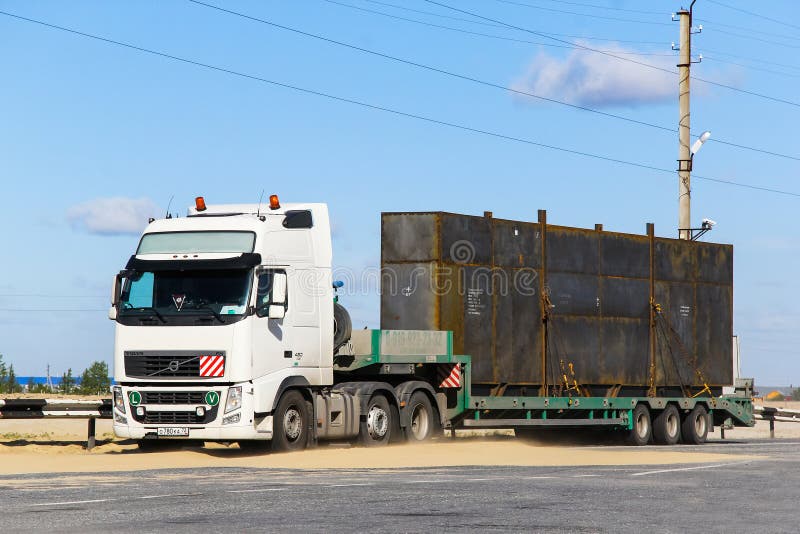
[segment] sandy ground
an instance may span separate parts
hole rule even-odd
[[[206,447],[143,453],[130,441],[113,440],[110,421],[100,420],[97,425],[98,446],[90,452],[84,450],[83,443],[86,438],[86,420],[56,420],[0,421],[0,474],[78,472],[82,473],[201,467],[254,467],[259,468],[338,469],[369,468],[375,469],[478,465],[517,466],[638,465],[687,464],[740,460],[744,457],[721,454],[676,451],[654,448],[638,449],[622,447],[593,446],[542,445],[518,440],[507,434],[461,436],[454,441],[443,439],[424,445],[398,445],[389,449],[351,448],[347,446],[323,446],[314,450],[287,454],[260,454],[244,453],[234,445],[210,444]],[[737,432],[729,437],[741,437]]]
[[[344,468],[402,468],[465,465],[532,466],[620,465],[654,465],[729,461],[734,459],[729,455],[668,450],[651,447],[642,449],[617,447],[538,444],[514,439],[512,432],[494,432],[488,433],[464,432],[454,441],[443,439],[424,445],[393,446],[389,455],[386,449],[351,448],[347,446],[323,446],[311,451],[288,454],[246,454],[234,445],[210,444],[204,448],[189,448],[159,452],[140,453],[134,442],[114,440],[111,420],[97,420],[98,446],[89,453],[84,448],[87,431],[86,419],[34,420],[0,420],[0,474],[12,474],[56,472],[101,472],[167,468],[220,467],[298,468],[305,469]],[[759,420],[754,428],[737,428],[726,432],[726,439],[769,438],[768,422]],[[800,438],[800,423],[776,422],[776,438]],[[800,402],[783,401],[766,405],[800,410]],[[708,436],[711,441],[720,439],[719,429]]]

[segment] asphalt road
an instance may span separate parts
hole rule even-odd
[[[732,453],[730,461],[714,464],[607,467],[478,467],[378,470],[298,471],[270,469],[185,469],[119,473],[9,476],[0,477],[3,531],[96,532],[204,532],[208,531],[393,532],[454,531],[579,532],[798,532],[800,520],[800,440],[709,443],[701,447],[678,446],[676,450]],[[767,459],[743,461],[736,454],[762,455]]]

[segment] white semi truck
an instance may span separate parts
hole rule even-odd
[[[579,428],[600,427],[625,432],[634,444],[684,442],[701,443],[714,424],[752,425],[751,382],[744,381],[733,395],[599,397],[549,393],[532,396],[471,394],[471,357],[453,354],[452,332],[415,330],[359,330],[352,332],[348,313],[337,302],[331,268],[332,251],[328,210],[325,204],[282,204],[274,194],[267,205],[207,205],[201,196],[185,217],[151,220],[124,269],[114,279],[110,318],[116,322],[113,395],[114,433],[120,437],[137,439],[143,449],[164,440],[237,442],[243,448],[302,449],[322,440],[350,440],[380,446],[396,440],[425,440],[446,428],[515,428],[522,436],[539,427]]]
[[[114,428],[116,436],[137,439],[143,448],[163,438],[235,442],[250,448],[269,442],[274,450],[302,449],[319,439],[359,439],[366,444],[383,444],[400,438],[427,439],[441,424],[435,391],[429,383],[413,379],[402,382],[358,379],[334,385],[334,354],[373,357],[373,330],[350,335],[350,316],[336,301],[331,272],[332,253],[328,212],[326,204],[282,204],[274,194],[267,205],[208,205],[200,196],[185,218],[168,218],[150,221],[133,256],[115,278],[110,318],[116,321],[115,349]],[[453,359],[447,352],[447,332],[396,332],[383,341],[383,353],[412,355],[409,350],[444,361]]]

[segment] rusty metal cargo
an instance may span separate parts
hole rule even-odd
[[[601,225],[588,229],[548,225],[545,211],[540,211],[537,223],[493,218],[491,213],[475,216],[439,212],[382,214],[381,329],[453,330],[454,353],[472,355],[474,392],[486,395],[557,395],[570,388],[585,395],[693,395],[705,390],[716,395],[733,382],[732,347],[733,246],[656,237],[651,224],[643,236],[605,231]]]

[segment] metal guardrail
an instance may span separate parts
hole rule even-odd
[[[800,410],[793,410],[770,407],[758,406],[754,406],[754,413],[756,418],[769,421],[770,431],[770,438],[775,438],[775,422],[796,422],[800,423]]]
[[[96,419],[112,419],[112,400],[109,398],[97,400],[43,399],[0,399],[0,419],[28,419],[51,418],[87,418],[87,450],[91,450],[95,446],[96,440]]]

